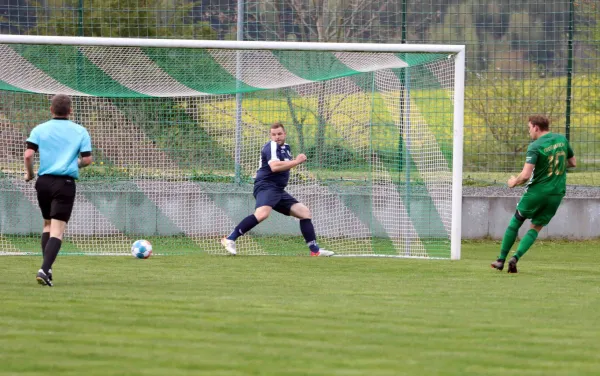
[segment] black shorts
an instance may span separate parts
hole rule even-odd
[[[291,207],[298,202],[295,198],[288,193],[282,188],[271,186],[255,186],[253,194],[256,200],[256,208],[263,206],[269,206],[279,213],[289,216]]]
[[[44,219],[48,220],[55,219],[68,222],[70,218],[75,200],[76,190],[75,179],[67,176],[43,175],[38,177],[35,186],[37,193],[38,202]]]

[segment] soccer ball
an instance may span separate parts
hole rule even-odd
[[[133,257],[144,259],[145,259],[149,258],[152,254],[152,246],[150,242],[146,240],[138,240],[133,243],[131,250]]]

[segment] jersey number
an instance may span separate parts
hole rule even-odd
[[[554,154],[549,156],[548,157],[548,166],[549,164],[548,172],[548,176],[557,175],[561,175],[565,172],[566,168],[566,153],[563,151],[559,151]]]

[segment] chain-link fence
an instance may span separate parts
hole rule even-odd
[[[467,183],[504,181],[508,172],[519,172],[528,143],[527,118],[532,112],[550,115],[552,131],[567,134],[578,157],[578,172],[570,175],[569,184],[600,186],[600,36],[600,2],[596,0],[290,0],[250,0],[242,3],[232,0],[9,0],[0,5],[0,33],[13,34],[160,38],[228,39],[298,41],[467,44],[467,86],[466,90],[464,170]],[[238,23],[238,14],[244,15]]]

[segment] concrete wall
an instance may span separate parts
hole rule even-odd
[[[154,235],[168,235],[184,233],[166,213],[174,213],[185,218],[192,218],[199,229],[193,230],[209,233],[223,233],[223,229],[212,224],[216,219],[202,215],[206,210],[206,202],[199,201],[196,195],[176,194],[166,200],[168,207],[160,208],[142,192],[86,192],[84,200],[76,204],[69,230],[71,234],[94,235],[102,234],[107,235],[119,232]],[[463,198],[462,233],[464,239],[490,238],[501,239],[520,197],[477,197],[467,196]],[[582,239],[600,237],[600,198],[565,198],[552,222],[540,233],[540,238],[561,238]],[[0,191],[0,234],[27,234],[40,232],[41,224],[40,213],[31,194],[28,199],[20,190]],[[234,193],[210,193],[206,199],[227,213],[233,224],[253,211],[254,201],[250,192]],[[369,222],[370,197],[363,194],[342,195],[345,206],[352,209],[346,218],[328,219],[330,224],[352,221]],[[257,228],[259,233],[298,234],[297,220],[273,214],[266,224]],[[317,212],[318,206],[331,201],[311,197],[311,193],[305,193],[299,198]],[[326,231],[334,233],[322,233],[323,236],[340,234],[335,225],[328,225]],[[530,224],[528,220],[519,232],[522,237]],[[381,236],[382,228],[372,228],[376,236]],[[419,206],[416,200],[412,208]],[[354,227],[346,224],[345,229]],[[420,217],[427,217],[427,212]]]
[[[462,238],[467,239],[474,239],[487,237],[495,239],[501,239],[515,210],[520,197],[463,197],[462,230]],[[557,238],[584,239],[600,237],[600,198],[564,198],[557,213],[548,226],[544,228],[540,234],[539,238]],[[520,230],[519,236],[523,236],[529,228],[530,221],[528,219]]]

